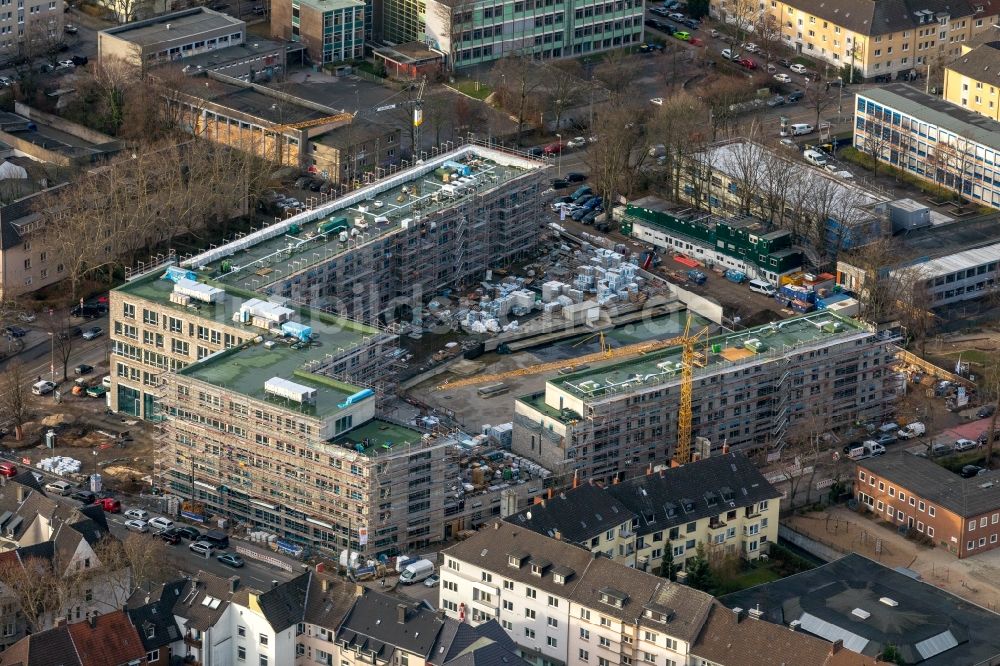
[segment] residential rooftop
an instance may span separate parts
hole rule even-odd
[[[103,33],[143,46],[147,46],[185,40],[196,35],[226,27],[243,32],[245,25],[243,21],[228,15],[203,7],[199,7],[163,15],[146,20],[136,21],[119,26],[106,29]]]
[[[770,360],[797,349],[825,343],[838,338],[871,334],[871,330],[863,323],[823,311],[813,313],[737,332],[729,332],[707,338],[698,350],[702,354],[703,366],[694,368],[695,375],[727,368],[735,365]],[[682,347],[673,346],[612,365],[599,367],[549,380],[549,384],[583,399],[595,399],[640,387],[681,381]]]
[[[890,643],[901,653],[902,663],[926,666],[947,666],[994,663],[1000,653],[1000,615],[857,554],[852,554],[811,570],[721,597],[718,601],[730,608],[740,608],[767,621],[819,637],[831,643],[842,639],[843,647],[870,657],[876,656]]]
[[[331,443],[371,456],[376,456],[382,453],[391,451],[396,446],[417,444],[422,440],[423,434],[418,430],[380,419],[374,419],[339,436]]]
[[[1000,85],[1000,41],[993,40],[982,43],[945,66],[946,68],[964,76],[980,81],[990,81]]]
[[[419,224],[421,217],[453,206],[464,198],[503,186],[513,180],[548,165],[501,151],[473,145],[466,145],[399,172],[329,203],[282,220],[240,239],[183,261],[184,266],[197,268],[224,286],[231,285],[247,290],[268,292],[268,287],[278,281],[370,243],[382,243],[387,251],[392,251],[394,241],[391,236],[403,229]],[[458,163],[471,170],[467,186],[450,197],[445,183],[434,173],[448,162]],[[345,242],[340,231],[330,231],[328,222],[348,235]]]
[[[1000,509],[1000,472],[992,471],[984,475],[965,479],[927,458],[902,451],[860,461],[858,466],[900,486],[963,517],[971,517]]]
[[[864,99],[916,118],[923,122],[936,126],[958,136],[995,150],[1000,150],[1000,123],[987,117],[923,92],[911,86],[899,82],[857,93],[859,106]]]

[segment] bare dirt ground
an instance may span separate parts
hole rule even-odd
[[[994,611],[1000,609],[1000,551],[990,551],[961,561],[943,547],[928,547],[908,540],[891,529],[843,507],[833,507],[825,511],[790,517],[783,521],[787,526],[843,553],[856,552],[890,567],[906,567],[918,572],[927,583]]]

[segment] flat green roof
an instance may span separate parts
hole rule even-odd
[[[354,7],[364,7],[365,3],[360,0],[298,0],[301,5],[305,5],[310,7],[317,11],[322,12],[332,11],[346,9]]]
[[[267,301],[267,296],[257,295],[198,275],[198,282],[226,290],[226,296],[217,303],[196,302],[189,306],[180,305],[169,300],[176,284],[161,278],[166,271],[164,267],[143,277],[120,286],[116,291],[148,300],[168,309],[195,315],[209,321],[243,329],[248,338],[264,333],[262,329],[237,324],[231,319],[245,301],[256,298]],[[340,317],[289,302],[285,306],[297,311],[296,321],[312,327],[326,353],[332,353],[331,348],[348,348],[359,344],[363,339],[381,333],[378,329],[344,317]]]
[[[416,444],[422,440],[422,433],[414,429],[378,419],[374,419],[341,435],[332,441],[333,444],[357,451],[369,456],[375,456],[392,450],[399,445]],[[363,451],[357,447],[363,447]]]
[[[811,343],[869,330],[858,321],[841,317],[824,311],[817,312],[741,331],[722,334],[707,339],[697,349],[705,355],[704,367],[695,368],[696,375],[725,365],[774,356]],[[641,386],[668,382],[675,378],[679,381],[681,374],[681,346],[667,348],[612,365],[601,366],[550,380],[551,384],[584,399],[595,398]]]
[[[349,396],[359,392],[362,388],[303,370],[302,366],[309,361],[320,359],[326,353],[322,344],[289,344],[285,341],[277,341],[270,349],[263,344],[251,344],[217,353],[178,372],[183,375],[297,412],[317,418],[325,418],[342,410],[338,405]],[[316,390],[316,400],[312,403],[299,403],[264,392],[265,381],[278,377]]]

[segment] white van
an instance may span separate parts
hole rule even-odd
[[[773,297],[776,292],[775,288],[771,283],[758,279],[754,279],[749,282],[750,291],[763,294],[767,296]]]
[[[56,384],[53,381],[43,380],[33,384],[32,389],[31,388],[33,394],[38,395],[46,395],[52,392],[56,388]]]
[[[434,564],[430,561],[425,559],[421,559],[406,566],[400,574],[400,583],[404,585],[410,585],[425,579],[434,573]]]
[[[817,166],[823,166],[827,164],[827,158],[821,153],[811,149],[803,152],[803,158],[810,163]]]
[[[913,422],[898,431],[897,435],[899,439],[910,439],[919,436],[924,435],[926,431],[926,428],[924,424],[920,422]]]
[[[149,520],[147,524],[154,532],[158,533],[174,528],[174,523],[169,519],[164,517],[156,516]]]
[[[812,125],[804,123],[789,124],[785,129],[781,129],[780,136],[797,136],[809,134],[814,131],[814,127]]]
[[[56,480],[46,484],[43,488],[49,493],[62,496],[68,495],[71,491],[73,486],[68,482],[60,480]]]

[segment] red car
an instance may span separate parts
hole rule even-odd
[[[558,141],[548,145],[544,149],[544,153],[548,155],[561,153],[565,147],[565,143]]]
[[[98,498],[94,504],[101,507],[105,512],[112,513],[121,513],[121,504],[119,500],[114,498]]]
[[[12,463],[8,462],[0,462],[0,476],[10,478],[15,476],[18,474],[18,470],[16,466]]]
[[[757,68],[757,64],[753,60],[749,58],[743,58],[737,61],[740,65],[748,69],[753,70]]]

